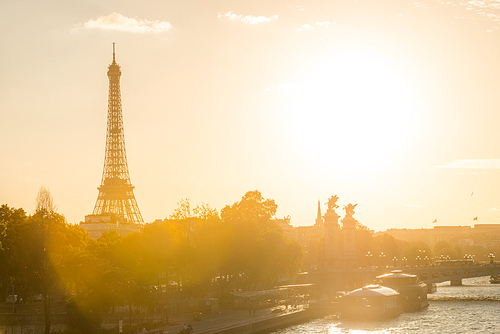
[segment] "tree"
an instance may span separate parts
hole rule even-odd
[[[426,243],[422,242],[413,242],[408,247],[403,250],[402,255],[407,260],[407,264],[411,266],[420,265],[424,265],[426,261],[429,261],[432,257],[432,252],[430,248]],[[424,258],[427,257],[427,260]]]
[[[447,249],[451,249],[454,247],[449,242],[442,240],[436,243],[434,247],[434,252],[437,256],[442,255],[442,250]]]
[[[51,325],[50,314],[52,292],[57,282],[57,276],[55,271],[54,264],[51,260],[51,255],[57,258],[59,254],[52,253],[52,247],[58,247],[54,235],[59,232],[62,224],[64,224],[64,217],[56,213],[51,194],[46,188],[42,187],[39,191],[36,200],[36,207],[35,212],[30,218],[24,234],[23,250],[27,253],[23,258],[26,263],[27,276],[33,285],[41,289],[43,296],[45,323],[45,334],[49,334]]]
[[[23,238],[22,233],[24,226],[27,222],[28,217],[23,209],[19,209],[11,208],[4,204],[0,208],[0,263],[2,266],[2,270],[0,273],[0,279],[2,283],[2,286],[9,286],[14,283],[21,281],[21,274],[22,264],[19,260],[22,258],[20,246]],[[5,299],[4,295],[5,291],[6,290],[2,289],[1,296]]]
[[[177,269],[177,273],[182,282],[182,291],[186,294],[191,294],[202,295],[207,293],[213,279],[217,274],[217,265],[222,254],[220,251],[221,242],[218,242],[223,234],[219,229],[220,225],[220,220],[218,212],[205,203],[192,209],[189,199],[184,199],[179,202],[177,207],[166,222],[177,234],[178,247]],[[218,233],[214,233],[217,229]]]
[[[367,259],[366,256],[369,251],[372,255],[374,254],[373,245],[372,247],[373,232],[364,225],[358,222],[356,222],[355,236],[356,240],[356,255],[358,259],[362,262],[366,261],[366,265],[370,265],[374,264],[371,259]]]
[[[434,247],[434,251],[436,258],[458,259],[461,259],[463,255],[463,251],[462,250],[458,245],[454,245],[446,241],[438,241]]]
[[[23,278],[31,286],[41,291],[43,296],[45,323],[45,333],[49,334],[51,325],[50,319],[51,299],[56,291],[64,291],[64,285],[61,278],[66,271],[65,267],[68,258],[75,252],[84,247],[86,234],[78,227],[70,226],[62,215],[57,213],[50,193],[47,189],[42,187],[39,191],[36,200],[36,209],[34,214],[28,218],[22,229],[22,239],[17,248],[20,254],[19,260],[22,264],[22,272]]]
[[[299,270],[301,255],[301,248],[299,244],[288,240],[284,237],[282,229],[271,218],[276,214],[277,206],[273,199],[264,199],[258,190],[247,192],[239,202],[235,202],[233,205],[224,207],[221,212],[221,216],[224,226],[228,231],[228,246],[231,251],[226,259],[226,263],[223,269],[225,274],[240,282],[247,289],[253,289],[262,286],[269,286],[276,282],[280,275],[292,275]]]
[[[388,234],[383,234],[372,238],[372,255],[378,259],[373,259],[381,265],[385,265],[392,264],[392,259],[400,257],[400,251],[399,247],[398,242],[394,237]]]
[[[56,208],[53,202],[53,199],[51,194],[49,190],[44,187],[41,187],[38,192],[36,199],[36,204],[35,211],[36,213],[45,212],[47,213],[56,212]]]
[[[89,330],[99,328],[101,314],[106,313],[115,306],[124,304],[124,295],[127,291],[124,287],[124,270],[115,263],[112,249],[123,239],[115,230],[103,234],[98,240],[90,239],[84,231],[85,238],[84,246],[74,250],[66,259],[63,267],[67,269],[63,276],[65,285],[71,293],[68,306],[68,315],[70,319],[70,325],[74,326],[74,330],[83,333],[92,332]]]

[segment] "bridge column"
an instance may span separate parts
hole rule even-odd
[[[456,279],[458,280],[453,280],[449,281],[451,282],[451,286],[462,286],[462,280],[460,279]]]

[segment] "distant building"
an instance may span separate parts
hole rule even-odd
[[[290,224],[290,219],[288,218],[284,218],[280,219],[274,219],[275,222],[280,226],[283,231],[285,236],[291,239],[296,240],[297,240],[296,236],[296,232],[295,228],[291,225]]]
[[[351,215],[347,215],[342,221],[343,225],[342,229],[338,223],[339,216],[335,213],[334,208],[329,208],[323,217],[319,200],[317,214],[314,225],[308,226],[301,226],[295,227],[291,226],[289,218],[275,220],[284,232],[285,236],[296,241],[302,246],[305,253],[304,261],[306,266],[316,267],[320,258],[326,260],[328,266],[337,267],[346,260],[352,262],[356,260],[356,243],[355,239],[356,221]],[[324,243],[320,248],[320,242],[324,237]]]
[[[304,257],[306,269],[314,263],[311,263],[312,259],[316,265],[317,255],[317,247],[321,239],[324,235],[323,219],[321,215],[320,203],[318,201],[318,211],[314,226],[301,226],[295,227],[290,224],[290,218],[274,219],[275,222],[280,226],[284,233],[284,235],[290,239],[297,241],[302,247],[304,251]]]
[[[427,243],[432,249],[439,241],[445,241],[454,244],[471,246],[474,245],[479,245],[486,249],[500,247],[500,224],[477,224],[473,227],[469,226],[436,226],[431,229],[405,229],[389,229],[385,231],[375,233],[374,236],[385,234],[390,235],[399,240],[410,242],[420,241]]]
[[[296,240],[301,244],[307,248],[311,249],[311,247],[319,242],[319,240],[323,237],[325,232],[324,229],[324,221],[321,212],[320,202],[318,200],[318,206],[317,215],[315,220],[315,224],[311,226],[299,226],[295,228],[296,232]]]
[[[128,223],[124,220],[122,216],[116,215],[86,215],[85,218],[85,222],[80,222],[80,226],[88,233],[90,238],[97,239],[105,233],[113,230],[117,231],[118,235],[125,236],[131,233],[136,232],[140,232],[141,226],[138,224]]]

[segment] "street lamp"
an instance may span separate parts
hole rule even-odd
[[[385,258],[386,256],[382,251],[380,255],[379,254],[381,266],[384,266],[385,268]]]
[[[421,266],[420,265],[420,260],[421,260],[420,256],[417,256],[416,259],[417,263],[417,267]]]
[[[366,255],[367,261],[367,265],[370,266],[371,264],[371,259],[373,256],[373,255],[369,250]]]
[[[393,263],[393,267],[396,268],[397,262],[397,257],[395,257],[397,256],[393,257],[392,261]]]
[[[492,264],[494,264],[494,259],[495,257],[493,253],[491,251],[488,256],[488,257],[490,261],[489,263]]]
[[[404,256],[401,260],[402,263],[402,267],[406,267],[407,262],[407,258],[405,257]]]

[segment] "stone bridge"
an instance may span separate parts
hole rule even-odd
[[[418,275],[419,279],[426,283],[439,283],[447,281],[451,281],[451,285],[462,285],[462,279],[469,278],[487,276],[496,275],[500,275],[500,263],[496,263],[492,264],[479,264],[473,265],[451,266],[427,266],[408,268],[401,270],[405,273]]]

